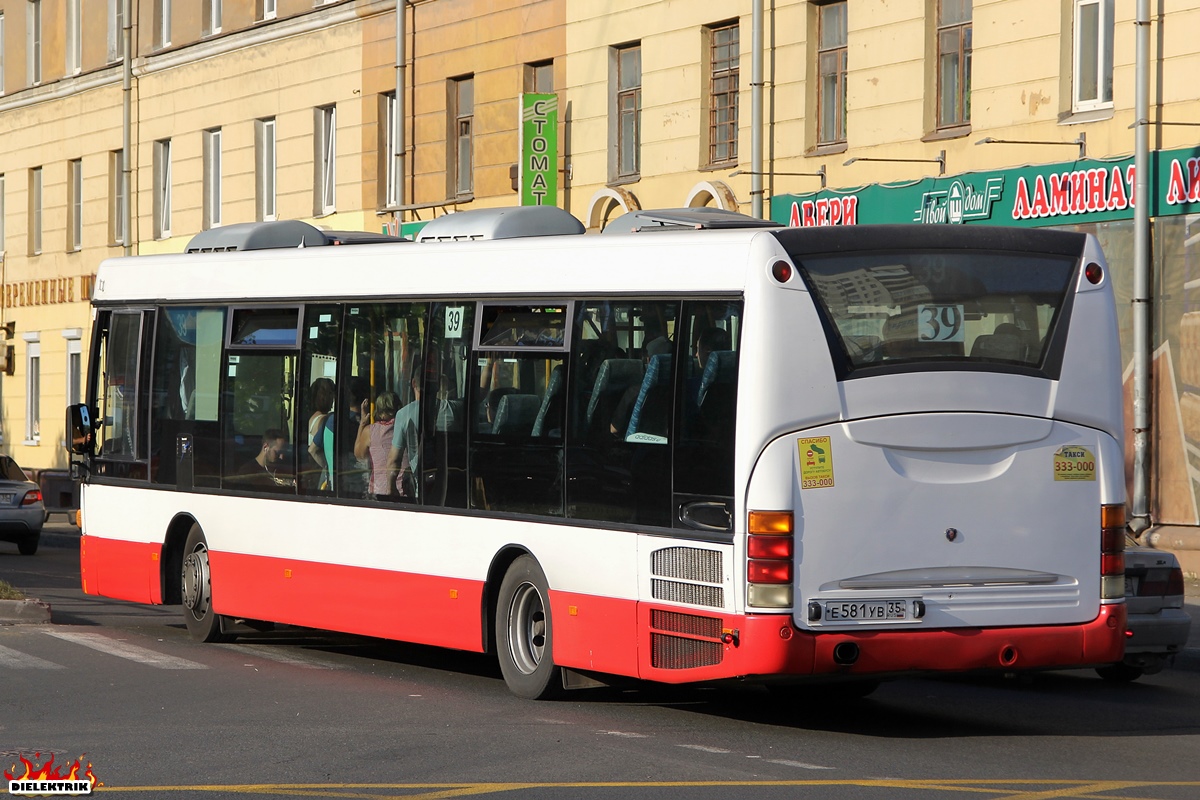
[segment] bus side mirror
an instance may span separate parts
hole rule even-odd
[[[91,411],[86,404],[74,404],[68,406],[66,419],[67,447],[70,453],[78,455],[89,455],[93,453],[94,447],[94,431],[92,422],[93,418]]]

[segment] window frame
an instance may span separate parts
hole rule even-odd
[[[222,33],[222,12],[223,14],[222,0],[204,0],[202,10],[202,36],[207,37],[216,35]]]
[[[275,117],[255,120],[255,200],[257,221],[274,221],[277,217],[277,121]]]
[[[451,196],[464,197],[473,195],[474,189],[473,175],[474,169],[474,74],[450,78],[449,93],[450,106],[449,123],[450,129],[448,139],[449,152],[448,156],[451,167],[449,171],[449,187]]]
[[[29,231],[28,254],[32,256],[40,255],[43,251],[43,220],[44,184],[44,174],[42,165],[29,169],[29,197],[28,201],[29,211]]]
[[[203,208],[202,229],[207,230],[221,226],[222,222],[222,128],[212,128],[202,132],[203,140]]]
[[[62,330],[62,336],[65,341],[66,350],[65,379],[65,398],[68,405],[82,402],[84,388],[83,375],[82,328],[71,328]]]
[[[106,58],[106,62],[110,64],[123,60],[124,0],[107,0],[107,18],[108,22]]]
[[[614,64],[614,103],[613,112],[615,128],[614,147],[614,178],[619,181],[635,180],[640,177],[640,123],[642,80],[641,41],[613,48]],[[636,83],[626,83],[627,79],[632,81],[634,76],[627,75],[623,54],[635,52],[637,56],[637,66]],[[630,120],[630,133],[625,132],[625,120]],[[626,168],[628,161],[632,161],[632,167]]]
[[[65,14],[66,18],[65,65],[65,74],[69,76],[79,74],[82,70],[82,15],[81,0],[65,0],[66,5]]]
[[[127,240],[125,211],[126,205],[126,177],[124,171],[124,153],[122,149],[109,151],[109,194],[110,198],[109,215],[109,245],[123,246]]]
[[[325,105],[314,108],[314,164],[315,168],[314,201],[314,215],[325,216],[336,213],[336,141],[337,135],[336,104]]]
[[[32,446],[40,444],[40,401],[41,397],[40,352],[40,332],[30,332],[22,335],[25,341],[25,364],[26,372],[25,387],[26,391],[25,404],[25,436],[23,444]]]
[[[398,207],[400,200],[400,181],[397,171],[398,161],[395,151],[398,128],[396,93],[394,90],[380,94],[379,115],[379,129],[381,134],[379,143],[381,168],[379,172],[381,187],[379,194],[380,205],[383,209]]]
[[[83,181],[82,158],[68,160],[67,165],[67,235],[66,248],[68,252],[78,252],[82,250],[83,228]]]
[[[172,0],[155,0],[155,21],[154,32],[156,49],[163,49],[171,46],[172,42],[171,36],[172,18]]]
[[[816,142],[818,146],[845,144],[847,140],[846,130],[847,112],[846,82],[848,63],[848,3],[844,0],[819,5],[816,9],[816,62],[815,66],[817,75],[816,94]],[[842,8],[842,21],[841,40],[837,45],[827,45],[825,39],[827,21],[825,12],[834,7]],[[825,90],[825,79],[828,74],[834,74],[834,87],[832,101],[839,109],[832,134],[828,132],[825,125],[826,119],[825,112],[828,100]],[[839,62],[835,73],[825,73],[822,62],[829,53]]]
[[[6,59],[5,36],[5,14],[0,10],[0,96],[6,95]]]
[[[706,27],[707,53],[707,82],[708,122],[707,133],[708,150],[706,162],[711,166],[736,164],[738,159],[739,109],[740,87],[740,34],[739,19]],[[726,42],[719,42],[722,33],[733,31],[733,40]],[[726,53],[724,58],[720,57],[724,48],[732,48],[732,54]],[[722,81],[726,82],[726,88],[719,92],[717,86]],[[729,119],[721,120],[722,111],[730,115]],[[723,157],[718,155],[723,145],[726,151]]]
[[[1072,108],[1073,112],[1081,112],[1113,108],[1113,54],[1115,27],[1114,21],[1115,11],[1113,0],[1074,0],[1072,8],[1072,71],[1071,86]],[[1095,98],[1083,98],[1081,80],[1083,54],[1082,23],[1083,8],[1092,6],[1096,7],[1097,17],[1096,41],[1090,43],[1095,47]]]
[[[934,37],[935,76],[936,82],[936,107],[934,113],[935,126],[938,131],[970,126],[971,67],[973,14],[973,0],[936,0],[936,11]],[[955,111],[953,119],[943,118],[945,94],[943,59],[951,51],[942,52],[942,35],[957,31],[957,49],[953,51],[957,58],[957,67],[955,74],[957,89],[954,100]],[[943,23],[943,13],[946,2],[960,2],[966,13],[966,19]]]
[[[42,4],[41,0],[27,0],[26,4],[27,24],[27,37],[26,41],[27,53],[27,86],[39,86],[43,80],[42,63],[43,29]]]
[[[167,138],[154,141],[153,163],[154,219],[154,237],[158,240],[167,239],[171,237],[172,188],[171,139]]]

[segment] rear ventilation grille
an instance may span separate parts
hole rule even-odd
[[[658,630],[710,638],[715,640],[720,638],[722,634],[722,622],[720,618],[708,617],[654,609],[651,616],[651,627]]]
[[[720,642],[715,642],[683,638],[664,634],[651,633],[651,666],[660,669],[683,669],[713,666],[721,663],[724,649]]]
[[[723,587],[715,586],[709,586],[654,579],[651,581],[652,595],[654,599],[684,604],[700,605],[717,608],[724,608]]]
[[[721,551],[684,547],[671,547],[654,551],[651,555],[652,574],[659,577],[672,578],[718,584],[723,583],[722,555]]]

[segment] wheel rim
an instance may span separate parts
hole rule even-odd
[[[514,594],[509,613],[510,651],[515,665],[525,674],[531,674],[537,669],[543,658],[546,642],[547,624],[545,610],[541,596],[536,587],[529,583],[519,586]]]
[[[183,559],[181,593],[184,606],[198,619],[202,619],[208,612],[210,597],[209,567],[206,546],[199,544]]]

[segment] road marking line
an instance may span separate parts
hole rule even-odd
[[[832,770],[837,768],[834,767],[818,765],[790,760],[780,759],[766,759],[767,763],[770,763],[799,768],[814,770]]]
[[[189,669],[208,669],[206,665],[185,659],[164,654],[135,645],[114,640],[102,634],[53,630],[42,631],[50,636],[75,643],[108,654],[160,669],[184,670]]]
[[[649,738],[648,735],[639,733],[605,730],[601,730],[596,732],[605,735],[628,738]]]
[[[728,754],[732,752],[731,750],[695,744],[679,744],[678,747],[709,753],[718,754]]]
[[[234,644],[221,644],[221,649],[233,650],[240,653],[302,668],[332,670],[343,668],[341,666],[327,663],[276,650],[268,646],[261,646]]]
[[[0,646],[0,667],[6,667],[16,669],[65,669],[62,665],[52,662],[2,646]]]

